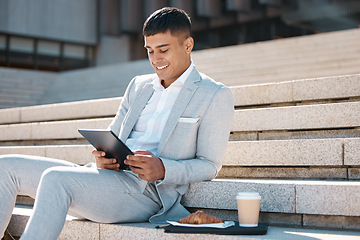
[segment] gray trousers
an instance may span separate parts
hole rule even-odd
[[[67,213],[96,222],[106,223],[129,222],[141,222],[146,221],[160,210],[161,202],[154,185],[140,179],[132,172],[107,170],[81,166],[65,161],[40,157],[21,155],[2,155],[0,159],[0,240],[11,218],[17,195],[27,195],[35,198],[34,210],[21,239],[57,239],[64,225]]]

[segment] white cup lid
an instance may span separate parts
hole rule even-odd
[[[258,192],[239,192],[236,197],[238,199],[261,199],[261,197]]]

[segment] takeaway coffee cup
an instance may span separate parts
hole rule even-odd
[[[237,203],[238,211],[239,225],[242,227],[254,227],[258,226],[259,213],[260,209],[260,204],[261,196],[256,192],[239,192],[237,195]]]

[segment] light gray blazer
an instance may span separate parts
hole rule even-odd
[[[155,184],[164,207],[160,211],[149,219],[150,222],[163,222],[167,220],[176,220],[190,214],[180,203],[181,198],[186,192],[190,183],[214,179],[221,168],[222,157],[227,144],[234,111],[234,104],[231,90],[222,84],[215,82],[207,76],[199,73],[195,67],[186,81],[177,98],[164,129],[158,148],[158,156],[162,159],[165,169],[165,178]],[[156,76],[155,74],[137,76],[130,82],[116,116],[109,127],[124,141],[128,138],[143,109],[154,91],[152,82]]]

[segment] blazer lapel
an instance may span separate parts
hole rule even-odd
[[[134,102],[133,107],[130,108],[128,113],[127,114],[128,116],[120,132],[120,139],[125,140],[127,139],[143,110],[145,106],[154,92],[153,85],[152,83],[147,83],[142,90],[136,97]]]
[[[200,76],[197,70],[194,67],[194,69],[189,76],[179,94],[172,109],[164,128],[163,132],[158,148],[158,156],[160,156],[163,149],[166,143],[171,135],[177,124],[182,114],[190,101],[198,86],[196,83],[200,81]]]

